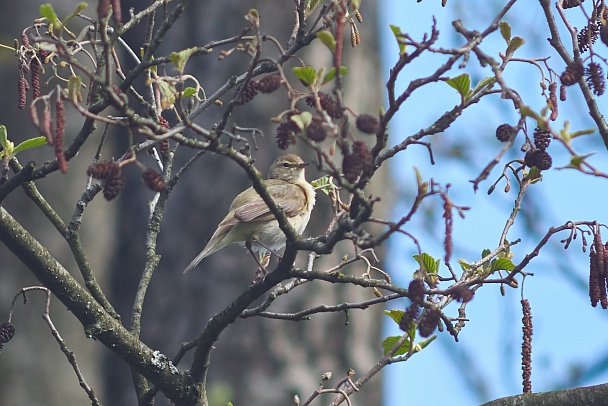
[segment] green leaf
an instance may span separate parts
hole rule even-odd
[[[522,46],[523,46],[525,42],[524,38],[517,36],[510,40],[509,42],[506,53],[508,57],[509,57],[518,49]]]
[[[307,2],[305,10],[308,13],[312,12],[322,1],[323,0],[307,0]]]
[[[45,137],[41,136],[37,137],[26,140],[22,142],[16,147],[14,149],[13,154],[17,154],[18,152],[34,148],[42,145],[46,145],[47,142]]]
[[[332,67],[327,73],[324,78],[322,82],[322,86],[323,85],[335,79],[336,75],[336,71],[335,67]],[[349,73],[348,72],[348,68],[344,66],[340,66],[340,72],[339,70],[340,76],[344,76]]]
[[[78,14],[82,12],[87,6],[87,3],[83,2],[82,2],[78,4],[75,10],[64,19],[63,23],[64,25],[74,17]]]
[[[591,153],[583,155],[572,155],[571,158],[570,162],[567,166],[558,168],[559,169],[575,169],[580,170],[582,165],[587,158],[595,154],[594,152]]]
[[[316,71],[313,67],[309,66],[305,66],[303,67],[296,67],[292,68],[293,73],[303,82],[304,82],[307,87],[316,82],[317,75]]]
[[[80,91],[82,84],[82,78],[76,75],[72,75],[68,82],[68,95],[71,102],[75,104],[80,103],[82,99],[82,95]]]
[[[405,36],[404,35],[401,31],[400,27],[391,24],[389,26],[395,37],[397,41],[399,47],[399,51],[400,55],[404,55],[405,54],[407,50],[407,46],[406,44],[402,42],[401,38]]]
[[[382,346],[384,351],[384,355],[388,354],[389,350],[394,346],[401,337],[402,336],[389,336],[382,342]],[[406,339],[405,341],[393,355],[396,356],[402,355],[407,353],[410,349],[411,344],[409,339]]]
[[[53,5],[46,3],[48,4],[43,4],[39,6],[39,11],[42,16],[47,19],[54,29],[60,31],[62,27],[62,25],[59,21],[57,15],[54,10],[52,6]]]
[[[487,87],[491,87],[495,82],[495,77],[491,76],[483,78],[478,84],[477,84],[473,90],[472,89],[471,96],[472,96],[477,94]]]
[[[463,271],[467,271],[470,267],[470,265],[466,260],[462,259],[457,259],[457,261],[463,270]]]
[[[461,100],[463,103],[470,97],[471,93],[471,83],[470,76],[465,73],[456,77],[445,80],[447,84],[455,89],[461,96]]]
[[[421,267],[425,272],[434,274],[438,272],[440,260],[435,260],[433,257],[426,253],[422,253],[422,256],[417,254],[413,255],[414,259],[419,263]]]
[[[435,334],[428,338],[417,343],[416,346],[419,346],[421,350],[425,348],[437,338],[437,335]]]
[[[185,88],[182,94],[182,97],[185,98],[195,95],[197,92],[196,88],[190,87],[186,87],[188,88]]]
[[[169,58],[175,66],[175,68],[180,74],[183,73],[186,64],[188,60],[196,51],[198,47],[192,47],[178,52],[174,52],[170,54]]]
[[[587,129],[577,131],[570,133],[570,137],[571,139],[575,138],[579,136],[586,135],[590,135],[595,133],[597,129],[591,128]]]
[[[499,29],[502,36],[508,45],[511,39],[511,28],[509,24],[505,21],[501,21],[499,24]]]
[[[316,189],[320,190],[329,195],[329,191],[334,188],[333,187],[330,181],[330,177],[328,176],[324,176],[310,182],[312,186]]]
[[[175,86],[171,84],[164,81],[158,81],[159,88],[161,95],[161,108],[164,110],[170,108],[174,104],[176,97],[175,98],[176,93]]]
[[[542,117],[539,115],[528,106],[524,105],[525,106],[520,107],[520,114],[524,116],[530,117],[535,119],[538,121],[542,121]]]
[[[336,48],[336,41],[332,33],[327,30],[322,30],[317,33],[317,37],[332,53],[335,52]]]
[[[405,312],[402,310],[398,310],[392,309],[394,310],[384,310],[384,314],[390,317],[395,323],[399,324],[403,315]]]
[[[512,271],[515,267],[515,266],[511,260],[506,258],[499,258],[492,262],[492,264],[490,270],[491,272],[495,271],[500,270]]]
[[[303,112],[298,115],[294,115],[289,118],[298,126],[301,131],[308,127],[308,126],[312,120],[312,115],[310,112],[307,111]]]

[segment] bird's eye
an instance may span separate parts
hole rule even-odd
[[[288,168],[290,167],[290,164],[286,162],[287,163],[283,163],[283,167]]]

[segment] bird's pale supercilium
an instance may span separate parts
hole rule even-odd
[[[286,236],[280,228],[278,222],[264,201],[254,189],[251,187],[238,195],[233,201],[226,216],[220,223],[207,244],[183,272],[187,272],[197,266],[202,259],[231,244],[236,243],[246,247],[251,252],[266,252],[270,250],[275,252],[284,247],[286,243]],[[289,222],[298,235],[302,233],[309,221],[311,212],[315,203],[315,190],[305,179],[305,168],[308,164],[295,154],[288,154],[280,157],[274,161],[270,168],[268,178],[265,182],[268,191],[274,200],[277,206],[283,210]]]

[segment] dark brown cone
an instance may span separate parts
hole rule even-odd
[[[515,131],[517,129],[509,124],[505,123],[500,125],[496,128],[496,138],[501,142],[507,142]]]
[[[428,337],[433,334],[437,327],[440,317],[438,311],[434,310],[430,310],[425,312],[419,322],[418,327],[419,332],[420,336],[424,338]]]
[[[253,99],[257,94],[256,86],[254,82],[253,81],[249,81],[241,94],[239,99],[236,104],[239,105],[243,105],[247,103]],[[238,94],[241,88],[241,86],[239,86],[236,93]]]
[[[326,111],[329,116],[335,119],[338,119],[342,117],[343,111],[337,104],[333,97],[328,94],[319,91],[318,95],[321,108]],[[312,107],[316,107],[314,97],[311,95],[306,98],[306,104]]]
[[[600,96],[604,94],[605,90],[605,82],[603,70],[600,64],[596,62],[590,62],[586,69],[586,79],[587,83],[593,92],[596,96]]]
[[[374,134],[378,131],[379,127],[379,122],[377,118],[371,115],[367,114],[362,114],[357,117],[356,126],[358,130],[364,133],[370,134]]]
[[[569,86],[576,84],[583,76],[585,70],[581,62],[573,61],[567,66],[565,70],[560,77],[562,85]]]
[[[536,167],[540,170],[546,170],[551,168],[552,164],[552,160],[550,156],[547,151],[535,149],[536,150],[531,150],[527,152],[524,158],[524,161],[527,167]]]
[[[87,175],[92,176],[93,178],[106,180],[108,179],[117,177],[121,175],[121,170],[120,166],[116,163],[108,160],[104,160],[91,164],[87,170]]]
[[[0,344],[3,344],[8,342],[14,337],[15,331],[15,327],[9,322],[4,322],[0,327]]]
[[[459,286],[459,290],[458,288],[453,294],[453,297],[459,302],[461,302],[466,303],[470,301],[474,298],[475,292],[471,289],[465,286]]]
[[[152,190],[156,192],[160,193],[166,190],[166,185],[163,179],[161,174],[151,169],[147,168],[142,174],[142,178],[147,187]]]
[[[110,201],[117,197],[120,193],[125,187],[126,181],[125,177],[121,174],[114,177],[108,178],[105,183],[103,190],[103,195],[106,200]]]
[[[546,150],[550,143],[552,138],[551,134],[548,130],[544,130],[538,127],[536,127],[534,131],[533,137],[534,139],[534,143],[537,149],[542,150]]]
[[[591,23],[587,26],[583,27],[577,35],[577,39],[580,52],[583,53],[587,51],[591,45],[595,43],[600,34],[601,22],[597,21],[593,23]]]
[[[416,278],[409,282],[408,289],[408,296],[413,303],[419,303],[423,301],[425,290],[425,286],[423,280]]]
[[[578,6],[586,0],[564,0],[563,3],[563,9],[567,9],[576,7],[577,6]]]
[[[321,120],[313,118],[310,124],[308,125],[306,133],[308,138],[313,141],[317,142],[321,142],[325,140],[327,136],[327,132]]]
[[[299,130],[299,127],[292,121],[289,118],[288,121],[281,122],[277,128],[277,133],[276,138],[278,147],[283,150],[287,149],[291,145],[295,144],[296,140],[295,135]]]
[[[420,313],[420,306],[415,303],[411,303],[406,310],[401,318],[399,323],[399,327],[402,331],[407,332],[411,326],[412,323],[419,317]]]
[[[255,82],[255,87],[259,92],[264,93],[271,93],[277,90],[281,86],[282,80],[280,74],[271,74]]]

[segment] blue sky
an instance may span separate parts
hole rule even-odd
[[[389,366],[383,375],[387,404],[444,405],[448,398],[451,405],[470,405],[521,392],[521,289],[508,289],[504,298],[495,286],[486,286],[479,290],[467,310],[468,322],[456,344],[448,333],[441,333],[437,341],[405,363]],[[438,164],[431,166],[424,147],[411,148],[399,155],[392,166],[401,200],[395,209],[393,217],[400,217],[409,209],[415,189],[414,165],[419,167],[425,178],[452,185],[450,194],[456,204],[472,207],[465,219],[456,218],[454,224],[455,258],[478,260],[483,249],[495,247],[513,204],[517,187],[505,194],[503,181],[489,197],[486,192],[500,174],[505,157],[476,194],[469,183],[496,154],[502,145],[494,138],[495,127],[504,122],[515,124],[518,117],[507,102],[492,96],[467,112],[444,133],[432,138]],[[582,253],[579,239],[567,251],[560,248],[559,240],[566,234],[552,237],[551,244],[526,270],[536,275],[526,279],[524,293],[531,303],[534,323],[532,383],[534,392],[572,386],[569,374],[579,366],[589,365],[606,356],[603,339],[608,334],[607,311],[591,307],[584,286],[588,277],[588,253]],[[522,224],[513,228],[509,235],[510,239],[522,238],[523,242],[513,248],[516,264],[535,246],[550,227],[564,224],[568,220],[596,220],[607,223],[605,205],[608,198],[608,182],[572,171],[552,170],[545,172],[543,181],[533,186],[524,199],[523,210],[529,217],[534,233]],[[448,1],[447,8],[441,8],[439,0],[383,0],[381,4],[381,27],[385,77],[397,58],[397,46],[387,24],[394,24],[417,39],[430,30],[433,15],[437,17],[441,46],[448,47],[463,43],[451,26],[452,20],[461,19],[467,28],[482,30],[506,1]],[[441,82],[417,94],[404,107],[390,126],[391,143],[396,143],[433,122],[440,114],[458,104],[459,97],[454,90]],[[550,64],[560,74],[565,66],[547,45],[548,30],[540,19],[543,14],[537,2],[518,2],[504,19],[512,26],[513,35],[523,36],[527,42],[516,54],[520,57],[552,56]],[[538,111],[545,105],[539,86],[539,71],[526,64],[514,64],[506,72],[507,81],[520,92],[526,103]],[[391,242],[387,268],[397,283],[407,284],[417,266],[411,257],[416,251],[409,240],[397,238]],[[407,229],[420,240],[424,251],[443,259],[442,238],[443,228],[440,215],[438,221],[419,219]],[[553,125],[559,129],[567,118],[574,129],[593,128],[580,99],[570,90],[567,102],[560,105],[560,115]],[[573,144],[580,153],[597,152],[591,162],[607,173],[605,149],[597,133]],[[411,79],[428,74],[444,58],[432,55],[404,70],[398,89],[403,89]],[[473,83],[488,75],[473,58],[464,70],[453,69],[447,76],[456,76],[464,72],[471,74]],[[549,149],[556,167],[568,164],[569,154],[554,141]],[[504,50],[505,41],[496,33],[481,46],[497,59],[497,50]],[[604,371],[578,385],[589,385],[608,381],[608,371]],[[518,149],[523,144],[521,133],[508,159],[524,156]],[[387,317],[386,335],[399,333]],[[576,10],[568,14],[577,22],[583,14]],[[425,206],[428,210],[441,208],[437,200]],[[456,316],[456,305],[447,309],[449,315]],[[466,156],[463,160],[450,159],[449,154]],[[404,304],[392,303],[388,308],[398,308]],[[481,387],[476,395],[471,386]]]

